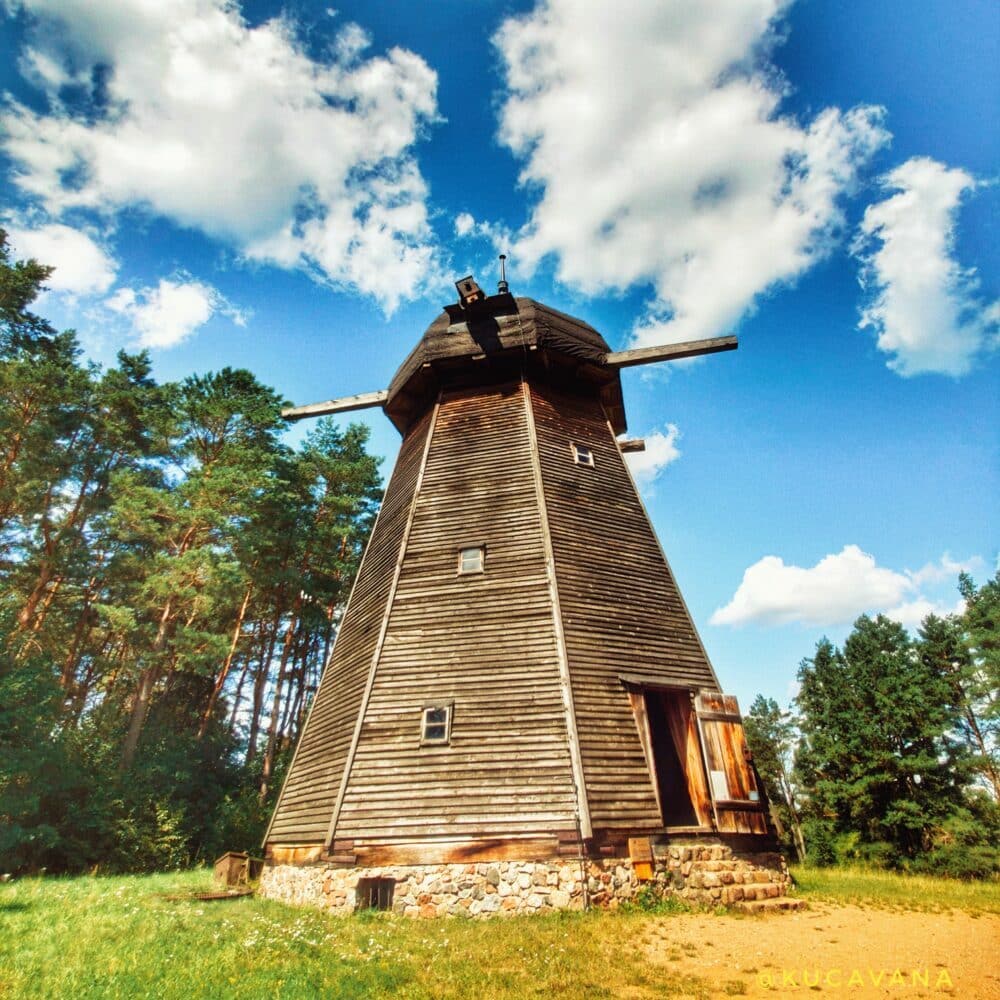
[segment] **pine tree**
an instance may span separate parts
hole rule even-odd
[[[804,660],[799,670],[802,743],[796,758],[796,774],[807,796],[808,813],[815,824],[839,836],[852,835],[859,839],[861,855],[888,860],[914,856],[929,845],[932,831],[961,805],[968,778],[962,751],[953,739],[958,714],[950,678],[938,662],[921,656],[902,626],[880,615],[875,618],[859,617],[841,652],[824,639],[811,660]]]
[[[744,721],[747,740],[753,755],[754,764],[765,786],[766,794],[778,821],[779,829],[789,830],[792,845],[800,861],[804,860],[806,854],[799,809],[793,782],[793,755],[796,744],[796,727],[790,713],[781,710],[775,700],[757,695]]]

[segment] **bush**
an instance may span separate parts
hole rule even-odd
[[[818,867],[827,867],[836,864],[838,859],[834,835],[831,824],[822,820],[812,819],[807,819],[803,828],[803,834],[806,846],[807,862]]]
[[[690,912],[691,908],[687,902],[674,892],[667,889],[659,883],[646,882],[626,905],[627,908],[649,913],[661,914],[680,913]]]
[[[965,880],[982,880],[997,876],[1000,872],[1000,849],[986,845],[970,846],[957,843],[952,843],[939,846],[919,856],[907,866],[907,870],[914,873],[939,876]]]

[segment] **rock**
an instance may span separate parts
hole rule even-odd
[[[491,866],[487,869],[486,878],[487,883],[493,886],[498,886],[500,882],[500,870],[495,866]]]
[[[549,902],[553,908],[560,909],[568,907],[570,902],[570,897],[568,893],[557,889],[552,892],[549,897]]]

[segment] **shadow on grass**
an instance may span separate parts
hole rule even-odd
[[[21,901],[10,901],[6,902],[0,902],[0,913],[5,913],[22,912],[31,908],[31,904]]]

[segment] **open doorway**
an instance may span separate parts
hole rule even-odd
[[[650,770],[664,826],[668,828],[702,829],[711,828],[712,807],[705,775],[696,717],[691,704],[691,693],[686,689],[645,688],[629,692]]]

